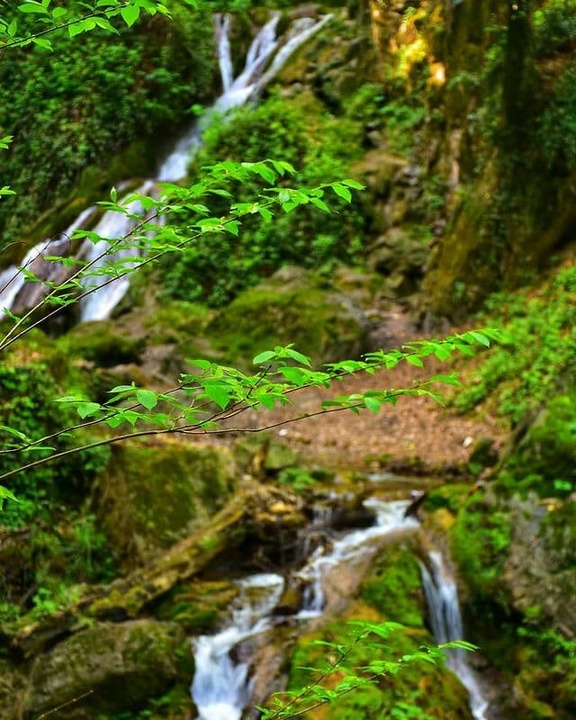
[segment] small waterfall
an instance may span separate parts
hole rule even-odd
[[[89,207],[82,212],[67,229],[55,239],[44,240],[33,247],[25,256],[19,266],[11,266],[0,273],[0,320],[5,315],[5,311],[19,312],[35,306],[44,296],[46,287],[45,283],[53,283],[60,284],[66,280],[70,272],[62,263],[46,260],[45,257],[64,257],[69,254],[71,246],[71,236],[77,230],[85,227],[96,211],[96,207]],[[24,270],[34,274],[40,280],[36,282],[28,282]]]
[[[440,643],[464,639],[463,627],[458,598],[456,581],[443,560],[441,553],[437,551],[430,551],[429,556],[429,566],[421,565],[424,590],[430,614],[430,619],[435,640]],[[458,677],[469,693],[470,705],[471,712],[476,720],[487,720],[488,702],[484,697],[476,676],[469,664],[464,650],[453,649],[448,652],[447,662],[448,666]]]
[[[249,701],[251,690],[248,662],[235,662],[229,652],[244,640],[267,630],[272,625],[269,615],[280,599],[284,586],[284,581],[281,576],[272,574],[260,574],[238,581],[240,592],[238,599],[239,607],[233,611],[232,625],[220,633],[212,636],[201,636],[193,641],[196,669],[191,689],[192,697],[198,709],[200,720],[240,720],[242,712]]]
[[[280,13],[274,11],[266,24],[259,30],[248,51],[242,72],[234,79],[229,36],[231,15],[215,15],[215,32],[223,92],[201,120],[194,125],[176,144],[175,148],[162,163],[154,180],[148,180],[136,191],[144,195],[156,193],[156,182],[177,182],[185,178],[190,161],[200,145],[202,132],[215,114],[222,114],[256,97],[277,74],[296,50],[324,26],[333,16],[327,15],[318,21],[308,18],[295,19],[284,38],[276,35]],[[138,248],[114,250],[115,245],[128,238],[133,229],[146,215],[135,203],[128,207],[133,214],[142,217],[130,218],[123,214],[107,210],[93,231],[104,238],[95,244],[85,242],[78,253],[91,264],[92,273],[81,283],[90,293],[80,303],[81,321],[107,319],[128,290],[129,276],[119,277],[110,282],[112,266],[119,261],[127,270],[136,264],[140,255]],[[20,311],[33,307],[34,303],[14,304],[27,282],[21,269],[33,271],[33,262],[39,255],[58,254],[49,251],[52,241],[48,240],[36,246],[28,253],[19,267],[13,267],[0,273],[0,311]],[[41,282],[36,282],[36,303],[47,292],[47,286]],[[86,227],[80,223],[81,214],[65,234],[69,234],[79,227]],[[40,281],[47,279],[45,274],[36,274]],[[92,215],[96,208],[89,208],[85,213]]]
[[[105,212],[93,231],[102,238],[96,244],[86,239],[78,255],[91,265],[92,272],[81,280],[81,285],[91,293],[80,299],[80,315],[82,321],[99,320],[107,319],[129,289],[129,276],[122,274],[110,282],[112,268],[121,266],[122,271],[126,271],[137,264],[140,254],[139,248],[133,244],[113,251],[115,239],[121,243],[147,216],[140,201],[134,200],[127,205],[128,215],[111,211]],[[134,192],[144,195],[151,195],[155,189],[155,182],[148,180]]]
[[[232,659],[230,651],[243,641],[272,627],[273,619],[270,614],[280,600],[284,587],[284,580],[279,575],[257,575],[238,582],[240,595],[237,601],[239,607],[233,611],[232,625],[215,636],[201,636],[193,641],[196,670],[191,689],[193,700],[198,708],[199,720],[240,720],[243,708],[250,702],[251,686],[249,678],[249,661],[245,658]],[[386,502],[369,499],[366,503],[375,510],[377,517],[376,524],[364,529],[350,532],[335,540],[329,549],[317,548],[302,570],[294,573],[292,580],[305,581],[312,590],[304,599],[301,611],[293,617],[295,622],[301,622],[321,615],[326,604],[322,585],[330,572],[360,557],[370,557],[378,548],[377,540],[393,533],[418,528],[418,523],[412,518],[405,518],[404,513],[410,502]]]
[[[321,614],[325,605],[325,596],[323,584],[330,571],[345,562],[349,562],[358,557],[370,554],[373,549],[373,541],[390,534],[401,531],[416,529],[419,523],[412,517],[405,517],[405,512],[410,503],[406,501],[386,502],[372,498],[363,503],[376,512],[376,524],[370,527],[354,531],[333,542],[331,547],[319,546],[314,552],[305,567],[296,574],[298,578],[306,582],[303,606],[298,617],[312,617]]]

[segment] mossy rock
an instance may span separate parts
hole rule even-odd
[[[171,545],[179,538],[206,522],[224,505],[235,485],[235,466],[226,448],[198,448],[191,444],[165,438],[154,443],[128,443],[115,447],[110,465],[96,480],[94,498],[98,516],[112,546],[125,563],[139,563]]]
[[[148,316],[144,319],[143,324],[146,330],[148,341],[154,343],[166,343],[173,342],[180,343],[185,339],[203,334],[207,325],[214,316],[214,311],[200,304],[177,300],[163,302]]]
[[[229,360],[247,365],[258,352],[279,345],[294,344],[299,351],[312,357],[316,363],[334,362],[347,358],[358,358],[367,348],[368,324],[363,314],[350,297],[333,289],[330,285],[307,271],[295,268],[284,268],[267,281],[241,294],[210,323],[206,331],[214,338],[214,344],[224,352]]]
[[[517,492],[525,497],[531,491],[544,498],[553,496],[564,497],[568,496],[576,486],[576,465],[574,461],[576,454],[576,392],[552,398],[544,410],[542,410],[523,438],[513,450],[503,466],[496,483],[497,490],[507,497]]]
[[[309,720],[367,720],[377,717],[394,717],[403,720],[420,717],[448,720],[470,720],[472,716],[469,709],[467,692],[452,673],[443,667],[417,661],[402,663],[390,674],[386,675],[378,682],[347,693],[338,700],[308,712],[305,716]],[[373,609],[358,601],[349,610],[343,620],[330,623],[317,633],[300,638],[290,660],[288,688],[296,691],[311,682],[326,664],[337,660],[338,652],[314,641],[328,642],[351,649],[345,660],[346,667],[354,669],[362,677],[361,668],[378,659],[393,663],[420,650],[424,646],[433,647],[434,641],[425,629],[407,628],[393,631],[385,638],[370,635],[356,643],[353,638],[353,627],[348,621],[379,623],[384,619]],[[342,673],[338,672],[327,677],[325,684],[330,690],[343,679]],[[319,668],[319,672],[309,672],[310,667]]]
[[[512,538],[512,529],[508,509],[498,503],[492,495],[482,495],[477,491],[462,503],[450,532],[451,554],[458,567],[465,585],[469,591],[470,605],[469,610],[472,615],[484,614],[484,619],[493,607],[507,608],[509,604],[507,594],[500,581],[504,565],[509,554]]]
[[[160,620],[175,621],[188,633],[196,635],[215,630],[221,624],[223,615],[228,611],[233,601],[237,597],[239,590],[237,585],[230,581],[225,580],[213,581],[200,581],[196,580],[188,584],[178,586],[171,592],[169,597],[159,605],[155,614]]]
[[[50,651],[35,660],[30,671],[29,684],[24,700],[22,717],[26,720],[35,720],[46,712],[55,720],[97,720],[103,715],[143,708],[151,698],[162,696],[176,683],[188,683],[193,671],[193,658],[188,649],[188,658],[183,648],[188,644],[183,630],[176,623],[161,623],[150,620],[138,620],[119,624],[99,623],[63,641]],[[60,710],[54,709],[66,705]]]
[[[67,353],[68,357],[84,359],[92,362],[101,367],[111,367],[121,364],[137,363],[144,346],[144,339],[136,335],[131,335],[118,327],[116,323],[107,320],[102,321],[83,323],[76,327],[60,340],[59,344],[62,350]]]
[[[375,609],[388,620],[412,627],[424,628],[425,603],[422,586],[420,565],[413,548],[406,544],[395,544],[384,549],[372,564],[370,572],[361,585],[360,596],[362,600]]]

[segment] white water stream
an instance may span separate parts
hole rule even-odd
[[[186,177],[188,165],[200,146],[202,133],[216,115],[220,115],[257,97],[284,66],[295,51],[321,29],[333,16],[327,15],[317,21],[310,18],[296,18],[284,36],[277,37],[277,28],[281,13],[273,12],[268,21],[257,33],[247,53],[242,71],[234,78],[229,32],[232,18],[227,14],[215,15],[215,31],[219,65],[223,92],[207,112],[176,144],[174,149],[162,162],[155,178],[145,181],[135,192],[144,195],[158,194],[157,182],[177,182]],[[86,239],[76,257],[92,264],[90,274],[82,282],[84,290],[89,293],[80,303],[80,320],[84,321],[108,319],[129,288],[129,277],[121,271],[116,279],[110,272],[114,265],[125,271],[137,264],[141,249],[133,246],[127,247],[124,242],[147,215],[136,200],[128,204],[130,216],[112,211],[105,212],[93,231],[102,237],[96,244]],[[42,261],[43,256],[69,254],[69,241],[63,250],[56,242],[49,239],[38,244],[27,253],[20,265],[11,267],[0,273],[0,319],[8,312],[19,312],[33,307],[49,291],[46,282],[63,282],[66,278],[66,271],[62,263]],[[93,207],[84,211],[60,237],[69,238],[76,229],[85,228],[97,208]],[[24,270],[36,274],[35,289],[31,292]]]
[[[214,636],[201,636],[193,641],[196,670],[191,688],[192,696],[197,707],[199,720],[239,720],[243,710],[249,701],[251,692],[251,684],[249,678],[249,663],[242,660],[235,662],[230,655],[231,650],[241,642],[252,636],[260,634],[271,627],[270,613],[277,604],[284,588],[284,581],[281,576],[273,574],[263,574],[252,576],[238,582],[240,593],[237,599],[238,607],[234,609],[231,626]]]
[[[433,634],[435,639],[438,643],[443,643],[464,638],[463,627],[458,598],[457,587],[455,580],[440,552],[432,551],[429,555],[430,566],[422,565],[422,573],[423,585],[428,605]],[[487,713],[489,706],[474,672],[469,664],[466,651],[459,649],[453,649],[448,652],[447,662],[448,666],[457,676],[469,692],[470,708],[475,720],[487,720]]]
[[[237,651],[243,641],[271,629],[274,623],[273,612],[281,598],[285,585],[284,579],[278,574],[253,575],[237,582],[240,592],[235,604],[230,626],[215,635],[201,636],[193,640],[196,670],[191,689],[192,697],[198,709],[198,720],[240,720],[244,708],[249,704],[252,690],[250,678],[250,659],[246,650]],[[405,517],[405,512],[410,503],[406,501],[386,502],[371,498],[364,504],[376,513],[376,523],[370,527],[345,533],[328,545],[322,544],[311,555],[303,567],[292,575],[288,582],[305,583],[301,609],[293,618],[296,623],[322,616],[327,604],[326,588],[339,582],[347,564],[373,556],[381,545],[380,540],[390,535],[415,530],[419,524],[413,517]],[[440,643],[463,638],[463,629],[455,581],[440,553],[430,552],[429,567],[422,565],[422,580],[435,640]],[[458,677],[469,693],[470,708],[475,720],[487,720],[488,703],[463,650],[451,650],[447,659],[448,666]],[[320,511],[318,521],[313,527],[320,528],[323,520],[330,522],[325,512]]]
[[[210,636],[201,636],[193,641],[196,671],[191,689],[192,697],[198,709],[199,720],[239,720],[243,710],[250,701],[251,685],[249,678],[249,661],[244,658],[234,661],[230,653],[242,641],[270,629],[274,619],[270,614],[277,605],[284,588],[284,581],[279,575],[255,575],[239,582],[241,607],[233,611],[232,624],[221,632]],[[318,549],[301,570],[293,575],[297,580],[306,582],[311,592],[305,594],[302,608],[295,618],[297,622],[317,617],[323,613],[325,601],[322,586],[330,572],[363,555],[369,555],[377,551],[377,540],[393,533],[417,529],[418,523],[412,518],[405,518],[404,513],[410,502],[384,502],[370,499],[366,504],[376,512],[376,524],[365,529],[350,532],[335,540],[329,550]]]

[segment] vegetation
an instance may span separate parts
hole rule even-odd
[[[530,291],[500,293],[488,302],[484,321],[506,326],[506,334],[489,329],[367,353],[331,314],[338,298],[330,282],[338,265],[363,266],[368,242],[400,226],[417,244],[443,246],[440,275],[458,267],[460,247],[451,254],[450,237],[475,256],[446,280],[452,308],[463,309],[491,288],[529,279],[572,234],[574,217],[561,188],[575,168],[573,1],[528,2],[523,16],[497,12],[488,28],[482,7],[453,3],[454,22],[427,27],[429,18],[443,19],[439,3],[403,8],[394,60],[381,75],[354,48],[346,62],[358,75],[359,91],[334,87],[316,71],[312,93],[288,104],[280,92],[211,126],[186,182],[162,186],[156,195],[112,193],[101,209],[123,214],[131,228],[103,254],[132,251],[129,262],[99,265],[66,259],[68,281],[48,286],[48,296],[31,310],[2,322],[0,390],[2,524],[8,540],[0,549],[3,598],[0,617],[24,654],[55,645],[67,634],[81,647],[79,631],[100,632],[80,615],[87,584],[110,582],[129,561],[144,562],[209,509],[218,509],[234,483],[211,455],[188,483],[192,458],[172,440],[240,430],[244,412],[256,418],[255,432],[267,426],[266,409],[291,408],[283,423],[301,418],[296,392],[334,389],[351,376],[463,353],[513,337],[478,360],[475,379],[454,401],[459,410],[496,409],[518,432],[519,442],[499,463],[489,493],[453,487],[431,494],[424,508],[450,514],[453,553],[469,591],[468,608],[489,619],[518,650],[501,654],[517,676],[527,718],[546,718],[555,707],[568,718],[573,706],[574,644],[549,607],[524,607],[504,583],[520,541],[510,520],[518,506],[540,519],[532,547],[544,547],[562,584],[571,581],[574,516],[574,270],[569,259],[552,283]],[[0,223],[7,262],[22,256],[11,243],[58,232],[114,182],[150,174],[163,149],[148,141],[188,122],[215,92],[211,31],[206,2],[190,14],[184,2],[102,1],[94,7],[26,0],[0,18],[0,97],[6,177],[14,189],[1,188]],[[339,620],[321,632],[320,645],[299,644],[290,667],[291,691],[263,712],[270,719],[306,713],[353,720],[387,711],[395,718],[455,717],[463,701],[463,689],[449,683],[449,696],[438,702],[421,664],[442,659],[424,628],[417,561],[402,549],[378,559],[357,600],[363,615],[353,632]],[[86,277],[110,282],[139,271],[133,294],[142,310],[134,336],[114,321],[67,331],[80,298],[91,294]],[[155,606],[161,620],[196,632],[215,626],[231,595],[229,586],[209,605],[184,586]],[[437,396],[436,384],[457,384],[448,373],[409,387],[335,396],[308,413],[374,412],[405,395]],[[132,709],[114,718],[164,718],[189,712],[189,697],[164,685],[148,706],[145,686]],[[170,386],[162,373],[146,376],[141,357],[150,342],[179,347],[161,370],[193,360]],[[278,485],[305,494],[315,487],[317,474],[292,463],[275,469]],[[123,508],[122,539],[96,517],[99,501]],[[116,496],[101,482],[114,446],[128,441],[125,452],[114,452]],[[222,533],[204,536],[197,549],[208,556],[220,550]],[[369,190],[373,227],[355,194],[366,177]],[[298,265],[308,284],[292,292],[289,266]],[[378,158],[382,177],[361,166],[367,148]],[[444,90],[432,69],[441,57],[450,80]],[[409,626],[408,632],[393,640],[389,618]],[[76,234],[71,244],[99,240],[90,228]],[[44,641],[34,634],[43,621],[55,624]],[[307,303],[320,297],[327,305],[309,317]],[[310,677],[298,666],[318,660],[318,673]],[[289,343],[297,323],[303,328],[298,349]],[[139,613],[147,601],[139,599],[121,611]],[[238,0],[233,7],[249,12],[254,3]],[[128,208],[130,201],[142,203],[142,214]],[[167,503],[158,519],[157,496]],[[395,54],[383,41],[377,52]],[[54,160],[46,164],[46,139]],[[471,39],[465,53],[458,37]],[[280,325],[287,335],[272,341]],[[202,335],[216,335],[209,348]],[[402,193],[395,209],[389,198]],[[140,508],[129,498],[139,492]],[[82,44],[67,38],[82,33]]]

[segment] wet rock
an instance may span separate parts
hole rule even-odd
[[[182,630],[175,623],[160,623],[149,620],[138,620],[117,625],[101,623],[87,629],[60,643],[50,652],[36,659],[31,670],[29,686],[23,702],[23,720],[35,720],[45,712],[54,720],[95,720],[105,714],[140,709],[152,698],[162,695],[179,679],[179,671],[175,658],[186,639]],[[192,669],[190,660],[188,670]]]

